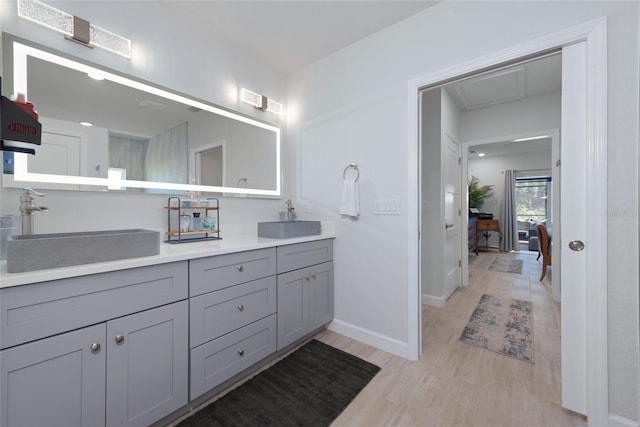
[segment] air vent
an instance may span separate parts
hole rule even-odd
[[[148,100],[144,100],[139,103],[140,108],[141,107],[146,108],[153,110],[162,110],[167,108],[166,105],[152,101]]]

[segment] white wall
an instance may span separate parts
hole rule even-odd
[[[410,168],[415,168],[415,159],[407,158],[408,82],[413,79],[604,16],[608,16],[609,140],[608,202],[610,211],[608,256],[609,300],[609,392],[611,412],[633,420],[640,420],[638,382],[640,369],[638,311],[638,148],[638,4],[634,2],[451,2],[442,3],[375,34],[289,76],[288,83],[289,117],[288,137],[291,150],[287,179],[297,187],[298,202],[307,201],[324,220],[337,220],[335,250],[336,321],[332,327],[340,332],[400,353],[406,351],[407,337],[408,281],[408,200],[418,197],[406,191]],[[362,214],[358,222],[340,218],[338,212],[342,169],[353,160],[360,164]],[[376,216],[370,208],[378,197],[400,199],[401,216]]]
[[[15,1],[0,1],[0,28],[7,33],[118,71],[275,123],[279,120],[277,115],[261,112],[248,105],[238,103],[238,92],[242,86],[282,101],[286,101],[286,79],[283,74],[270,68],[250,54],[222,39],[217,39],[197,28],[181,26],[161,2],[117,1],[56,1],[54,6],[69,13],[74,14],[131,39],[133,50],[132,58],[128,60],[98,48],[90,49],[68,41],[62,35],[17,17]],[[51,208],[51,212],[35,215],[35,232],[69,231],[117,228],[148,228],[166,230],[166,213],[163,208],[167,201],[167,196],[133,193],[127,194],[81,193],[47,190],[47,198],[41,201]],[[283,200],[276,200],[226,197],[222,199],[220,215],[223,235],[230,225],[247,223],[278,218],[278,211],[284,210]],[[19,190],[1,189],[0,214],[19,214]]]

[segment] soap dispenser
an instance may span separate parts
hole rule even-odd
[[[200,217],[200,212],[195,212],[193,213],[192,224],[192,230],[195,231],[200,231],[202,228],[202,220]]]

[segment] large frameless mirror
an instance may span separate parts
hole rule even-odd
[[[11,40],[8,44],[11,61],[5,61],[5,76],[12,76],[12,94],[22,93],[35,105],[42,127],[42,145],[37,147],[35,155],[3,152],[3,187],[34,186],[38,188],[173,193],[182,191],[256,197],[281,197],[280,130],[277,126],[227,110],[206,102],[192,98],[17,41]]]

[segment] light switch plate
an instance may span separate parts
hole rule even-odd
[[[374,202],[374,215],[400,215],[400,203],[399,199],[376,199]]]

